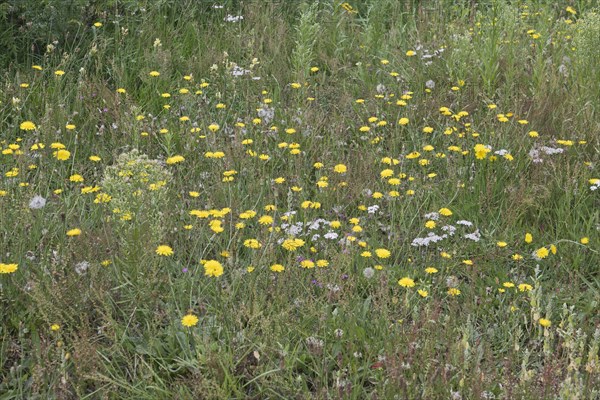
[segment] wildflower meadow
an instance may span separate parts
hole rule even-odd
[[[595,0],[452,0],[269,1],[119,0],[35,1],[9,0],[0,7],[0,399],[600,399],[600,4]]]

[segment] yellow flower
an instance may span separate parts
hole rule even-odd
[[[475,152],[475,155],[477,159],[485,159],[487,155],[491,150],[489,148],[482,144],[476,144],[474,148]]]
[[[453,214],[451,210],[447,208],[442,208],[437,212],[443,216],[451,216]]]
[[[436,222],[432,220],[430,220],[425,223],[425,227],[429,229],[434,229],[436,226]]]
[[[461,291],[457,288],[449,288],[447,292],[450,296],[457,296],[461,294]]]
[[[501,241],[499,241],[495,244],[497,244],[497,246],[502,248],[507,246],[507,242]]]
[[[406,56],[411,57],[416,55],[416,52],[412,50],[409,50],[406,52]]]
[[[311,260],[309,259],[305,259],[300,262],[301,267],[308,269],[310,269],[315,267],[315,263]]]
[[[55,73],[55,75],[60,76],[64,75],[66,73],[62,70],[57,70],[53,73]]]
[[[438,272],[438,270],[436,268],[432,267],[427,267],[425,270],[426,273],[429,274],[434,274]]]
[[[375,250],[377,257],[382,258],[388,258],[391,256],[391,252],[388,250],[383,248],[379,248]]]
[[[274,221],[273,217],[272,217],[268,215],[264,215],[260,217],[258,221],[260,225],[266,225],[264,226],[272,225],[273,221]]]
[[[401,118],[400,119],[398,122],[400,125],[404,126],[409,124],[409,119],[405,117]]]
[[[184,161],[186,159],[182,156],[180,155],[176,155],[166,159],[166,164],[170,164],[168,165],[179,163]]]
[[[198,317],[192,314],[187,314],[182,318],[181,323],[184,327],[192,327],[196,326],[199,320]]]
[[[305,243],[305,241],[300,239],[286,239],[282,244],[283,248],[289,251],[294,251],[299,248],[303,246]]]
[[[154,71],[150,71],[149,74],[149,75],[153,77],[157,77],[161,75],[160,74],[158,71],[152,70]]]
[[[84,179],[81,175],[77,174],[76,174],[69,176],[69,180],[72,182],[83,182],[84,180]]]
[[[76,125],[72,124],[68,124],[64,127],[68,130],[74,130],[76,127]]]
[[[270,267],[271,271],[276,272],[281,272],[285,270],[285,267],[283,265],[279,264],[275,264]]]
[[[338,164],[334,166],[334,171],[337,173],[346,173],[347,171],[347,167],[343,164]]]
[[[540,318],[538,321],[538,322],[542,327],[547,328],[551,326],[551,320],[544,318]]]
[[[5,274],[14,273],[18,268],[18,264],[14,263],[8,264],[0,263],[0,274]]]
[[[61,149],[53,153],[54,157],[59,160],[64,161],[68,160],[69,159],[71,154],[68,150]]]
[[[320,259],[319,261],[318,259],[316,263],[317,267],[324,268],[328,266],[329,264],[329,262],[328,261],[324,259]]]
[[[66,235],[72,237],[74,236],[78,236],[82,233],[81,229],[77,228],[75,228],[67,231]]]
[[[408,277],[401,278],[398,282],[399,285],[406,288],[410,288],[415,286],[415,284],[414,280]]]
[[[256,249],[260,248],[262,245],[258,240],[254,239],[248,239],[244,241],[244,246],[249,248]]]
[[[170,256],[174,254],[173,250],[170,246],[166,245],[160,245],[155,249],[156,254],[163,256]]]
[[[210,260],[205,263],[204,264],[205,276],[209,276],[218,277],[222,275],[223,273],[223,268],[220,262],[219,262],[215,260]]]
[[[588,237],[584,237],[580,239],[580,243],[585,245],[586,244],[590,243],[589,242],[589,238]]]
[[[61,327],[57,324],[52,324],[50,327],[51,330],[54,331],[58,331],[60,328]]]
[[[535,255],[538,257],[536,258],[542,259],[546,258],[549,254],[549,250],[545,247],[542,247],[537,250],[536,249]]]
[[[31,121],[25,121],[20,124],[20,129],[23,130],[29,131],[30,130],[34,130],[37,128],[35,124]]]
[[[525,283],[522,283],[518,285],[518,288],[520,292],[530,291],[534,288],[530,285]]]
[[[426,290],[418,289],[417,291],[418,293],[421,297],[426,298],[428,296],[428,292]]]
[[[533,241],[533,238],[531,234],[530,233],[526,233],[524,241],[529,244],[530,243]]]

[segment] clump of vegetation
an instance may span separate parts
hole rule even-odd
[[[0,266],[0,393],[6,398],[179,398],[183,399],[344,398],[450,398],[454,399],[599,398],[600,381],[600,255],[598,90],[591,83],[600,79],[598,2],[584,1],[564,7],[552,2],[445,1],[431,2],[385,0],[265,2],[129,1],[79,1],[60,9],[52,2],[13,2],[0,5],[4,73],[0,78]]]

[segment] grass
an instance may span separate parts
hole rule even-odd
[[[0,59],[6,69],[0,78],[0,243],[1,253],[0,399],[113,399],[485,398],[588,399],[600,397],[599,152],[600,125],[598,121],[600,64],[595,50],[600,31],[596,1],[438,2],[363,1],[344,5],[339,2],[224,2],[222,9],[209,2],[128,1],[88,2],[66,9],[15,3],[0,8],[0,19],[9,49]]]

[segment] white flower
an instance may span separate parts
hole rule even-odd
[[[368,208],[367,210],[369,214],[374,214],[379,210],[379,206],[377,205],[373,205],[369,207]]]
[[[329,232],[324,235],[324,238],[329,239],[336,239],[338,238],[338,234],[335,232]]]
[[[375,273],[375,271],[373,268],[369,267],[368,267],[363,270],[363,274],[365,278],[369,279],[373,277]]]
[[[228,14],[224,19],[224,21],[229,22],[238,22],[244,19],[244,17],[240,15],[239,16],[235,16]]]
[[[439,218],[440,214],[436,212],[433,212],[426,214],[423,216],[427,219],[437,221]]]
[[[446,225],[441,228],[441,229],[446,232],[451,236],[454,235],[455,231],[456,231],[456,227],[455,227],[451,225]]]
[[[75,265],[75,272],[80,275],[84,274],[87,270],[89,268],[90,264],[88,261],[81,261]]]
[[[466,226],[470,227],[473,226],[473,223],[469,221],[464,220],[460,220],[456,222],[457,224]]]
[[[464,235],[464,238],[472,240],[476,242],[478,242],[481,238],[481,236],[479,230],[476,230],[475,232],[468,234]]]
[[[46,204],[46,199],[41,196],[37,195],[33,197],[29,204],[29,208],[32,209],[39,209],[43,208]]]

